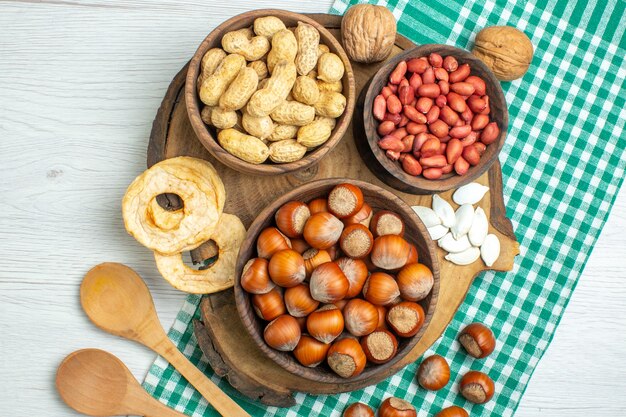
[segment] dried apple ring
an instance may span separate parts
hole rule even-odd
[[[171,211],[162,208],[157,201],[157,198],[153,198],[150,203],[147,209],[148,217],[156,226],[162,230],[171,230],[177,228],[184,216],[183,208]]]
[[[224,213],[220,218],[216,230],[210,239],[214,241],[218,248],[218,260],[207,269],[197,270],[189,267],[183,262],[182,253],[171,255],[164,255],[157,252],[154,253],[157,267],[162,276],[173,286],[182,291],[199,294],[208,294],[224,290],[233,286],[235,278],[235,266],[239,250],[246,234],[246,230],[240,219],[236,216]]]
[[[151,249],[168,255],[175,254],[193,249],[209,239],[214,232],[223,208],[225,197],[223,183],[210,163],[190,157],[178,157],[159,162],[137,177],[128,188],[122,202],[122,210],[126,230],[141,244]],[[179,212],[157,211],[152,202],[158,195],[166,193],[176,194],[181,200],[183,217],[178,220]],[[154,217],[155,211],[158,213],[158,221]],[[167,220],[168,215],[177,218]],[[173,224],[177,224],[174,228],[168,229]]]

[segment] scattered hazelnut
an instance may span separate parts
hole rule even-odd
[[[495,389],[495,385],[492,379],[487,375],[481,372],[475,371],[470,371],[460,380],[460,392],[468,401],[479,404],[486,403],[493,397]]]
[[[461,344],[470,355],[476,358],[483,358],[489,355],[494,351],[496,342],[493,332],[486,326],[480,323],[472,323],[462,330],[459,335],[459,341]]]
[[[446,360],[442,356],[434,355],[425,359],[420,365],[417,372],[418,383],[425,389],[435,391],[439,390],[446,386],[450,379],[450,368]]]

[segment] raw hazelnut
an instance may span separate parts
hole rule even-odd
[[[439,390],[446,386],[450,379],[450,368],[446,360],[442,357],[438,355],[434,355],[425,359],[420,365],[417,372],[418,383],[425,389],[435,391]]]
[[[394,397],[390,397],[385,400],[381,405],[378,411],[380,417],[417,417],[417,412],[413,405],[408,402],[398,398]]]
[[[470,371],[461,379],[460,386],[460,392],[468,401],[479,404],[486,403],[493,397],[495,389],[495,385],[489,376],[481,372],[475,371]]]
[[[343,417],[374,417],[374,412],[371,407],[359,402],[352,404],[344,410]]]
[[[396,337],[390,332],[386,330],[376,330],[361,339],[361,345],[369,362],[376,364],[380,364],[390,361],[396,354],[398,345]]]
[[[475,358],[483,358],[489,355],[494,351],[496,342],[493,332],[486,326],[480,323],[472,323],[462,330],[459,335],[459,341],[468,353]]]

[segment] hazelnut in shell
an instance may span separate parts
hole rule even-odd
[[[372,263],[377,267],[382,269],[391,271],[401,269],[407,262],[411,254],[411,245],[402,237],[395,235],[384,235],[375,239],[373,247],[370,256]]]
[[[492,379],[487,375],[478,371],[470,371],[464,375],[460,382],[460,392],[468,401],[479,404],[486,403],[493,397],[495,390],[495,385]]]
[[[363,258],[369,254],[373,246],[374,239],[372,234],[368,228],[361,224],[353,224],[346,227],[345,228],[342,233],[339,241],[342,252],[350,258],[359,259]]]
[[[419,263],[412,263],[404,266],[399,272],[397,276],[397,281],[401,296],[404,300],[411,301],[420,301],[426,298],[432,289],[434,283],[434,279],[431,271],[426,265]]]
[[[322,212],[311,215],[305,224],[303,234],[305,241],[314,248],[321,249],[328,249],[338,242],[344,227],[344,224],[336,217],[330,213],[326,212]]]
[[[390,332],[386,330],[376,330],[363,338],[362,338],[360,342],[368,361],[375,364],[380,364],[385,363],[392,359],[396,355],[398,344],[396,337]]]
[[[303,283],[285,290],[284,295],[284,301],[289,314],[297,318],[307,316],[318,308],[319,302],[313,299],[310,294],[309,286]]]
[[[388,328],[386,322],[387,308],[383,306],[377,305],[376,307],[378,311],[378,317],[379,315],[377,330],[387,330]]]
[[[257,315],[262,319],[268,321],[274,320],[276,318],[281,315],[286,314],[286,308],[283,300],[283,296],[280,288],[275,288],[265,294],[256,294],[251,297],[253,307]]]
[[[396,397],[390,397],[385,400],[381,405],[378,411],[379,417],[417,417],[417,413],[415,407],[407,401],[400,399]]]
[[[308,205],[311,215],[316,214],[322,212],[328,212],[327,201],[327,199],[321,198],[316,198],[318,199],[311,200],[308,204]]]
[[[310,277],[314,269],[318,266],[322,264],[327,262],[331,262],[332,260],[329,254],[326,250],[314,249],[316,248],[311,248],[307,250],[302,254],[305,264],[306,276]]]
[[[353,224],[361,224],[369,228],[373,213],[372,209],[370,205],[364,202],[361,210],[352,216],[342,219],[343,223],[347,226]]]
[[[436,391],[441,389],[447,385],[450,379],[450,368],[445,358],[439,355],[434,355],[425,359],[420,365],[417,372],[417,378],[420,385],[424,388],[428,390]]]
[[[291,248],[291,241],[275,227],[268,227],[262,231],[257,239],[257,253],[260,258],[270,259],[273,254],[280,250],[289,249]]]
[[[472,323],[463,329],[460,333],[458,338],[460,343],[470,355],[476,358],[483,358],[491,354],[495,350],[496,342],[493,332],[486,326],[480,323]]]
[[[355,215],[356,213],[360,211],[364,203],[363,194],[360,188],[350,183],[343,183],[335,186],[328,195],[328,210],[337,217],[341,219]]]
[[[349,283],[343,272],[335,262],[327,262],[320,265],[312,272],[310,280],[310,289],[312,297],[316,300],[323,303],[332,303],[340,300],[344,298],[349,288]]]
[[[344,378],[349,378],[360,375],[366,366],[366,358],[362,348],[357,340],[349,337],[345,337],[333,343],[328,352],[327,358],[327,362],[330,367],[335,373]]]
[[[390,328],[400,337],[413,337],[421,328],[425,319],[425,314],[423,308],[417,303],[407,301],[403,301],[389,308],[387,315],[387,322]]]
[[[297,252],[291,249],[285,249],[274,253],[270,259],[268,269],[270,277],[276,285],[287,288],[295,286],[303,282],[306,276],[304,261],[303,257]]]
[[[293,352],[293,353],[296,358],[303,366],[310,367],[316,367],[325,360],[330,344],[323,343],[308,335],[302,335],[299,342]]]
[[[278,229],[289,238],[297,238],[301,237],[304,229],[304,226],[311,214],[309,208],[305,203],[298,201],[290,201],[279,208],[275,215],[275,219]]]
[[[491,26],[483,29],[476,35],[475,44],[472,53],[485,63],[493,72],[500,81],[511,81],[522,77],[527,71],[533,59],[534,49],[531,41],[525,33],[511,26]]]
[[[378,323],[378,311],[374,305],[362,299],[355,298],[348,301],[343,310],[345,328],[354,336],[359,337],[367,335],[374,331],[377,327]]]
[[[435,417],[469,417],[469,414],[463,408],[456,406],[451,406],[441,410],[440,412],[435,415]]]
[[[353,298],[360,294],[369,274],[367,266],[363,260],[346,257],[342,257],[336,261],[336,262],[348,280],[349,284],[348,292],[346,293],[345,298]]]
[[[404,235],[405,227],[403,220],[397,213],[386,210],[381,210],[374,215],[370,223],[370,229],[375,238],[376,237],[387,235],[395,235],[402,236]]]
[[[367,405],[359,402],[352,404],[345,409],[343,413],[342,417],[375,417],[373,409]]]
[[[292,351],[297,345],[301,336],[300,326],[295,318],[289,315],[281,315],[269,323],[264,330],[264,339],[269,346],[280,351]]]
[[[306,251],[312,247],[303,239],[290,239],[291,241],[292,249],[293,249],[299,253],[302,254]]]
[[[253,258],[246,263],[243,269],[240,282],[243,289],[249,293],[254,294],[264,294],[275,288],[275,284],[271,281],[268,270],[268,260],[261,258]]]
[[[344,330],[344,319],[341,310],[331,303],[323,306],[309,315],[307,319],[307,330],[310,335],[322,343],[330,343],[336,339]]]
[[[367,280],[363,288],[363,295],[366,300],[375,305],[381,305],[383,306],[391,304],[400,294],[398,286],[395,279],[391,275],[381,272],[373,272]]]

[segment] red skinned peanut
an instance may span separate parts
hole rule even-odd
[[[441,142],[440,145],[439,152],[438,150],[438,155],[446,155],[447,143],[443,142]]]
[[[465,82],[467,82],[473,85],[475,89],[475,94],[482,96],[486,94],[486,86],[485,82],[481,78],[476,76],[470,75],[465,80]]]
[[[396,95],[390,95],[387,99],[387,108],[388,112],[395,114],[401,113],[402,109],[402,104],[399,99]]]
[[[469,96],[473,94],[475,90],[473,85],[469,83],[465,82],[455,82],[457,83],[450,84],[450,89],[455,92],[463,96]]]
[[[395,124],[391,121],[386,120],[388,121],[384,121],[378,126],[377,131],[380,136],[384,136],[390,134],[395,128]]]
[[[384,119],[386,111],[386,101],[384,96],[382,95],[377,95],[373,102],[373,112],[374,118],[380,121]]]
[[[496,123],[497,122],[491,122],[484,128],[480,136],[480,141],[486,145],[493,143],[498,137],[500,133],[500,130]]]
[[[444,175],[449,173],[452,172],[453,168],[454,168],[452,164],[447,164],[447,165],[441,168],[442,174],[444,174]]]
[[[424,114],[419,112],[418,109],[415,108],[411,106],[407,106],[405,105],[403,109],[403,111],[404,115],[408,117],[411,121],[418,123],[422,123],[420,124],[426,123],[427,119],[427,118]]]
[[[483,157],[482,156],[486,150],[486,146],[484,143],[480,142],[477,142],[472,145],[476,148],[476,149],[481,157]]]
[[[422,156],[419,161],[421,166],[424,168],[441,168],[448,164],[445,156],[441,155],[433,155],[435,156],[426,157]]]
[[[489,122],[489,117],[488,115],[480,114],[476,114],[473,118],[471,124],[472,129],[475,130],[481,130],[485,128]]]
[[[454,169],[457,174],[461,176],[465,175],[469,169],[469,164],[463,157],[459,157],[454,164]]]
[[[474,144],[478,139],[479,137],[479,133],[475,131],[472,131],[467,137],[460,139],[461,143],[464,147]]]
[[[468,64],[463,64],[458,66],[457,70],[453,71],[449,76],[449,82],[452,83],[460,82],[465,80],[470,74],[470,68]]]
[[[414,59],[410,59],[407,63],[407,67],[408,71],[419,74],[425,73],[423,72],[432,65],[424,58],[412,58]]]
[[[403,105],[407,105],[411,103],[414,99],[415,97],[413,88],[411,87],[408,84],[404,86],[400,86],[398,90],[398,96],[400,101]]]
[[[480,96],[476,95],[471,95],[467,100],[467,104],[470,109],[475,113],[479,113],[484,110],[487,106],[487,101],[481,98]]]
[[[416,135],[420,133],[427,132],[427,126],[424,124],[417,123],[413,121],[409,121],[406,126],[407,131],[409,134]],[[425,117],[422,113],[421,115]]]
[[[431,133],[439,138],[441,138],[448,135],[449,130],[449,126],[443,121],[439,119],[438,119],[429,125],[429,129]]]
[[[388,86],[384,86],[381,91],[381,94],[385,99],[394,93],[393,92]]]
[[[447,95],[450,91],[450,87],[448,82],[444,80],[440,80],[438,84],[442,95]]]
[[[450,140],[447,144],[446,152],[446,156],[448,164],[454,164],[461,155],[463,150],[463,146],[459,140],[455,138]]]
[[[405,77],[403,78],[402,79],[398,85],[399,88],[404,86],[408,86],[409,84],[409,82],[407,78]]]
[[[409,80],[409,85],[415,90],[413,91],[417,90],[417,88],[423,84],[421,76],[417,73],[413,73]]]
[[[457,112],[461,113],[466,110],[467,106],[465,101],[463,97],[457,93],[451,91],[447,95],[447,102],[451,109]]]
[[[473,113],[469,107],[465,107],[467,108],[460,114],[462,120],[466,123],[471,124],[471,122],[473,119],[474,114]]]
[[[390,75],[389,80],[392,84],[399,84],[402,79],[405,75],[407,71],[407,62],[405,61],[400,61]]]
[[[438,107],[442,108],[447,105],[447,100],[446,96],[442,94],[435,99],[435,103]]]
[[[434,102],[432,98],[424,97],[420,97],[417,101],[416,106],[415,106],[418,111],[422,113],[427,113],[430,109],[433,106]]]
[[[432,67],[428,67],[421,76],[422,76],[422,80],[424,84],[426,84],[435,83],[436,79],[435,80],[434,70]]]
[[[449,135],[453,138],[461,139],[467,137],[472,131],[472,127],[469,125],[465,125],[461,126],[454,127],[449,131]]]
[[[460,120],[458,113],[457,113],[448,106],[443,106],[440,113],[440,118],[450,126],[454,126],[456,122]]]
[[[432,124],[434,122],[438,119],[439,119],[440,112],[440,108],[436,106],[432,106],[430,110],[428,111],[426,115],[427,121],[428,124]]]
[[[449,72],[452,72],[458,69],[458,62],[455,57],[451,56],[446,56],[443,61],[442,67]]]
[[[438,154],[440,147],[440,141],[435,137],[430,137],[422,145],[419,150],[422,157],[429,157]]]
[[[401,140],[391,135],[387,135],[382,138],[378,141],[378,145],[381,149],[385,150],[389,150],[397,152],[402,152],[404,148],[404,145]]]
[[[390,150],[387,150],[386,152],[386,156],[391,160],[396,161],[400,158],[401,154],[402,153]]]
[[[422,97],[428,97],[432,99],[436,98],[437,97],[441,94],[440,86],[434,83],[429,83],[431,84],[422,84],[417,90],[418,95]]]
[[[434,71],[435,77],[437,80],[449,82],[449,75],[447,71],[443,68],[435,68]]]
[[[410,175],[419,176],[422,172],[422,167],[418,161],[413,156],[409,154],[405,154],[405,156],[402,162],[402,167],[404,171]]]
[[[490,112],[490,104],[489,96],[486,96],[486,95],[481,98],[486,101],[486,107],[481,111],[479,112],[482,114],[489,114]]]
[[[405,128],[399,128],[392,131],[390,135],[394,136],[399,139],[401,139],[408,134]]]
[[[425,178],[429,179],[434,180],[441,178],[443,174],[442,169],[440,168],[427,168],[423,170],[422,174]]]
[[[404,127],[408,124],[409,120],[405,115],[401,115],[401,117],[400,121],[397,126],[400,127]]]
[[[391,90],[393,94],[395,94],[397,93],[398,85],[395,85],[391,83],[388,83],[387,86]]]
[[[437,68],[441,67],[443,62],[443,59],[441,55],[437,53],[431,53],[428,58],[429,63],[434,67]]]
[[[474,146],[467,146],[463,148],[462,156],[470,165],[475,166],[479,163],[480,159],[480,155]]]
[[[402,151],[404,153],[413,151],[412,150],[415,137],[414,135],[408,135],[403,138],[402,138],[401,142],[403,143],[404,147]]]
[[[386,113],[384,118],[383,120],[387,121],[391,121],[396,125],[400,123],[402,117],[400,114]]]

